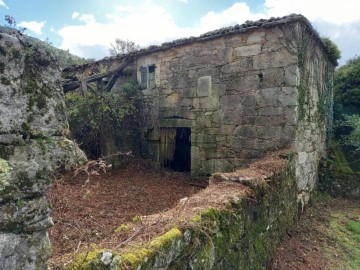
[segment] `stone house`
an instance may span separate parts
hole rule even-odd
[[[205,176],[218,171],[228,172],[246,165],[259,158],[267,152],[281,148],[289,148],[289,153],[295,156],[299,190],[312,190],[317,180],[318,162],[325,150],[328,130],[331,125],[332,105],[332,80],[335,63],[329,51],[307,19],[301,15],[292,14],[284,17],[245,23],[206,33],[198,37],[192,37],[164,43],[160,46],[153,46],[130,54],[133,58],[131,68],[136,71],[136,75],[146,102],[144,135],[152,158],[158,165],[184,171],[190,171],[193,177]],[[123,56],[112,58],[106,58],[96,63],[103,69],[109,69],[119,63]]]
[[[280,148],[289,147],[296,153],[298,164],[296,172],[301,180],[298,188],[302,190],[312,189],[316,181],[319,157],[324,154],[326,139],[326,129],[331,124],[332,76],[335,63],[331,59],[325,46],[306,18],[300,15],[291,15],[286,17],[247,23],[210,32],[195,38],[190,38],[163,44],[142,53],[136,59],[137,77],[147,102],[146,136],[156,161],[163,165],[190,171],[194,176],[205,175],[219,171],[231,171],[260,157],[266,152]]]
[[[319,158],[325,153],[328,132],[331,128],[333,71],[336,62],[307,19],[300,15],[291,15],[286,17],[247,23],[214,31],[197,37],[179,40],[135,52],[128,55],[104,59],[89,65],[63,71],[63,78],[70,74],[81,75],[81,80],[76,77],[75,87],[89,81],[85,78],[98,67],[98,73],[113,74],[119,72],[126,65],[136,73],[145,101],[145,124],[143,133],[154,161],[161,165],[191,172],[194,177],[206,175],[219,171],[228,172],[245,165],[271,151],[281,148],[289,149],[286,153],[293,161],[293,166],[282,175],[267,175],[284,183],[280,189],[266,196],[259,196],[260,210],[254,213],[254,208],[244,212],[243,219],[230,214],[235,222],[253,218],[255,213],[264,213],[261,226],[249,226],[249,231],[254,230],[250,243],[260,241],[268,245],[275,236],[279,236],[280,229],[288,220],[283,213],[287,211],[290,222],[297,212],[295,203],[296,193],[291,194],[293,174],[296,179],[298,197],[304,205],[317,180]],[[54,171],[84,162],[86,157],[75,144],[67,139],[67,125],[64,100],[60,82],[60,71],[55,60],[46,49],[31,43],[29,38],[0,29],[1,35],[0,74],[1,78],[0,97],[0,217],[0,265],[5,269],[45,269],[47,259],[50,253],[47,229],[52,225],[46,196],[50,183],[49,175]],[[104,79],[102,74],[92,76],[92,81]],[[241,232],[244,224],[235,223]],[[268,223],[275,226],[262,227]],[[237,247],[238,242],[229,248]]]

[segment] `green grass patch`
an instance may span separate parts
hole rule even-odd
[[[356,221],[353,217],[350,217],[344,213],[339,213],[341,214],[332,215],[329,228],[330,232],[330,235],[334,242],[334,246],[329,248],[328,251],[334,255],[338,256],[337,260],[337,265],[332,269],[360,269],[360,221]]]

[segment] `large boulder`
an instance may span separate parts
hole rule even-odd
[[[50,183],[49,175],[60,169],[67,169],[82,162],[86,161],[86,157],[76,144],[66,138],[68,130],[63,92],[60,80],[61,72],[56,60],[48,49],[32,39],[21,35],[17,31],[0,28],[0,217],[0,265],[8,269],[18,270],[47,269],[46,262],[50,252],[50,246],[46,230],[52,225],[49,207],[46,196]]]

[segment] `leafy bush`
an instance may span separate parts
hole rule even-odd
[[[71,137],[79,143],[81,148],[85,151],[88,157],[92,158],[96,158],[110,154],[116,149],[121,149],[125,151],[131,150],[135,152],[139,152],[141,119],[142,96],[137,82],[126,82],[117,93],[109,92],[98,92],[94,83],[89,86],[90,90],[86,98],[77,92],[70,92],[65,95],[65,100],[67,108]],[[126,147],[131,147],[131,149],[126,149]]]
[[[322,37],[322,39],[326,46],[328,47],[331,59],[334,61],[336,61],[341,58],[341,52],[336,44],[328,37]]]
[[[360,151],[360,115],[347,115],[346,114],[345,119],[342,123],[342,125],[350,127],[350,133],[346,135],[343,135],[343,140],[344,144],[350,145],[356,147],[358,151],[359,149]]]
[[[360,171],[360,94],[360,57],[358,56],[347,61],[346,65],[342,66],[336,70],[334,81],[334,118],[336,123],[335,130],[335,139],[337,139],[344,151],[344,153],[350,164],[353,170]]]

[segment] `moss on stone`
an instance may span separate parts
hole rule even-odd
[[[166,249],[170,247],[173,241],[174,241],[180,237],[182,236],[182,233],[181,232],[177,227],[173,228],[169,231],[150,242],[150,247],[158,250],[161,249]]]
[[[104,265],[101,260],[102,253],[108,250],[100,249],[98,249],[94,248],[96,249],[90,251],[79,254],[73,261],[71,265],[68,269],[71,270],[104,270],[108,269],[108,266]]]
[[[241,200],[229,202],[228,206],[219,208],[213,207],[205,208],[180,229],[175,227],[147,244],[141,246],[125,248],[124,254],[119,255],[119,264],[111,269],[185,269],[189,268],[196,269],[263,269],[275,251],[281,237],[293,223],[297,216],[296,203],[296,183],[294,173],[290,171],[285,171],[271,177],[269,184],[270,188],[257,193],[256,200],[245,198]],[[95,261],[99,261],[99,257],[94,257]]]
[[[47,109],[47,99],[51,97],[51,92],[50,88],[44,85],[39,84],[35,79],[31,77],[27,77],[26,85],[25,89],[25,93],[29,94],[28,109],[29,113],[33,110],[33,106],[37,106],[39,110],[43,109]]]

